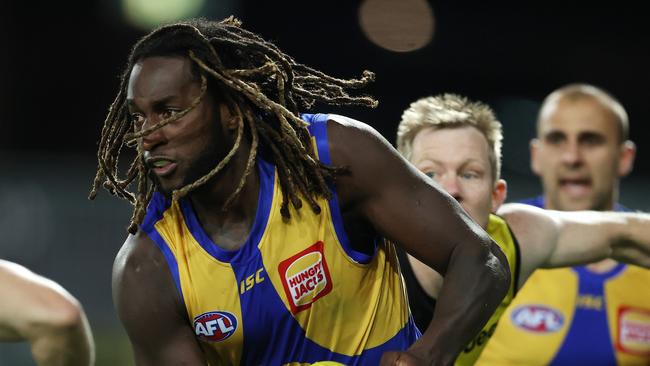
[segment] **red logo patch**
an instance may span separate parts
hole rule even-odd
[[[286,295],[291,308],[292,313],[297,313],[310,307],[315,301],[329,293],[332,288],[332,283],[329,271],[324,254],[324,243],[320,241],[297,254],[283,261],[279,264],[278,269]]]
[[[618,327],[616,343],[616,347],[619,351],[635,355],[644,356],[650,355],[650,310],[625,306],[621,306],[618,311],[617,327]]]

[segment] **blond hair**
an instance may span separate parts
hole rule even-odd
[[[442,129],[449,128],[458,128],[468,126],[474,127],[484,135],[490,148],[489,157],[493,180],[499,179],[501,166],[502,126],[489,106],[481,102],[471,101],[465,97],[454,94],[444,94],[442,95],[424,97],[410,104],[409,108],[404,111],[397,132],[397,149],[407,159],[411,160],[413,141],[418,132],[426,128]]]

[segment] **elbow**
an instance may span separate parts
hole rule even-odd
[[[488,277],[493,280],[493,290],[502,297],[506,295],[511,285],[512,279],[509,263],[506,256],[501,249],[496,243],[492,242],[490,248],[486,262],[486,268],[489,273]]]
[[[32,325],[32,329],[41,331],[35,333],[51,334],[65,334],[77,331],[84,327],[85,315],[82,306],[74,297],[63,291],[50,290],[42,294],[41,302],[33,305],[32,317],[31,321]]]
[[[80,304],[75,299],[66,299],[61,301],[52,308],[50,310],[47,322],[50,328],[68,332],[82,327],[83,325],[84,312]]]

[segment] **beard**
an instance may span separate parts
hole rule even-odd
[[[216,141],[223,140],[218,138],[216,128],[212,132],[213,138],[210,140],[214,142],[208,145],[198,154],[198,158],[186,164],[187,168],[182,179],[180,186],[164,186],[161,182],[159,177],[150,170],[147,172],[156,189],[168,199],[172,199],[172,194],[174,190],[178,190],[195,182],[206,175],[211,171],[225,158],[232,146],[228,146],[226,151],[225,146],[217,144]],[[202,185],[203,186],[209,183],[223,173],[228,167],[227,164],[220,172]],[[222,146],[221,149],[215,148],[215,146]],[[200,185],[197,189],[201,187]]]

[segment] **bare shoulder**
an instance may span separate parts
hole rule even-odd
[[[371,126],[363,122],[347,117],[339,115],[330,115],[328,123],[328,139],[330,150],[334,164],[354,163],[358,159],[363,159],[379,152],[394,153],[392,146],[378,131]]]
[[[156,309],[177,312],[181,304],[179,295],[175,287],[174,281],[166,261],[161,251],[147,234],[139,230],[135,235],[129,235],[114,260],[112,281],[114,301],[121,319],[127,324],[137,324],[142,318],[142,312],[149,312]]]
[[[113,295],[118,314],[131,340],[135,357],[139,364],[172,365],[206,365],[205,360],[189,322],[187,312],[164,255],[153,240],[145,233],[138,231],[135,235],[129,236],[116,257],[113,269]]]
[[[134,235],[129,235],[116,256],[114,263],[113,270],[114,275],[122,276],[126,275],[135,276],[150,275],[158,272],[166,268],[165,259],[160,250],[153,241],[147,234],[140,230]]]
[[[422,182],[423,175],[403,158],[391,144],[376,130],[366,123],[342,116],[331,114],[328,123],[328,140],[332,165],[346,167],[351,174],[337,180],[337,187],[344,197],[354,197],[363,200],[369,197],[380,195],[388,189],[400,189],[413,186],[415,181]]]
[[[161,251],[147,234],[140,230],[134,235],[129,235],[116,256],[113,266],[113,283],[114,291],[119,290],[127,291],[133,288],[141,288],[147,286],[161,285],[173,281],[166,261]]]

